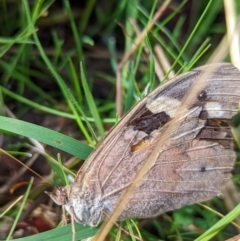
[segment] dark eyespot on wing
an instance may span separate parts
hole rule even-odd
[[[201,101],[206,100],[207,96],[207,92],[204,90],[202,91],[198,94],[198,100]]]

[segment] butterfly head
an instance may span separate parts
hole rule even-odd
[[[50,196],[53,201],[58,205],[63,206],[61,205],[66,205],[68,201],[68,196],[66,192],[66,188],[68,187],[57,187],[59,188],[54,188],[56,189],[52,192],[45,191],[46,194]]]
[[[86,191],[82,194],[79,186],[74,183],[72,185],[64,187],[60,187],[56,188],[53,192],[44,192],[51,197],[54,202],[58,205],[64,206],[64,207],[69,214],[74,217],[74,220],[79,223],[85,225],[89,225],[93,227],[98,225],[103,219],[102,211],[104,207],[97,197],[92,193]]]

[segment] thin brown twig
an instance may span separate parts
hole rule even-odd
[[[11,155],[7,152],[0,148],[0,153],[3,153],[16,161],[24,166],[14,175],[14,176],[10,178],[6,184],[2,187],[0,189],[0,193],[4,193],[8,190],[10,189],[10,188],[19,178],[21,176],[29,169],[31,170],[31,168],[29,168],[35,161],[39,155],[40,154],[35,154],[28,160],[26,164],[21,163],[19,160]],[[35,174],[40,177],[35,171],[34,174]]]

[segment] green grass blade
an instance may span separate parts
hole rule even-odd
[[[83,88],[86,98],[90,111],[94,119],[95,119],[96,125],[98,129],[100,136],[104,137],[105,133],[100,116],[99,115],[98,110],[95,103],[94,99],[91,93],[88,85],[87,82],[85,75],[84,70],[82,63],[80,63],[81,76],[83,87]]]
[[[57,228],[56,229],[41,233],[27,237],[16,239],[13,240],[17,241],[44,241],[42,240],[61,241],[72,240],[72,233],[71,224],[70,224],[63,227]],[[76,240],[81,240],[86,238],[91,237],[95,235],[98,229],[87,226],[82,226],[76,223],[75,222],[76,236]]]
[[[83,62],[84,58],[82,47],[82,43],[81,36],[80,36],[78,31],[76,25],[72,12],[71,7],[69,1],[65,0],[63,2],[63,3],[68,15],[70,22],[71,27],[75,42],[78,55],[80,59],[81,62],[82,60]]]
[[[59,149],[85,160],[91,152],[92,148],[84,144],[79,141],[67,136],[52,130],[42,127],[33,124],[18,120],[6,117],[0,116],[0,130],[2,130],[14,133],[20,135],[35,139],[39,141]]]
[[[76,97],[78,105],[81,105],[83,101],[83,96],[82,91],[80,85],[80,81],[78,77],[77,72],[73,63],[72,59],[69,56],[68,61],[69,67],[69,71],[72,81],[76,95]]]
[[[213,226],[210,228],[194,241],[205,241],[212,240],[212,238],[216,235],[226,226],[232,221],[237,218],[240,214],[240,204],[239,204],[230,212],[226,215]]]
[[[30,192],[33,182],[33,180],[35,179],[31,178],[27,189],[22,202],[18,212],[16,218],[15,218],[10,231],[6,240],[10,240],[11,237],[15,229],[19,219],[23,210],[26,205],[27,198]]]
[[[155,79],[155,69],[154,56],[151,44],[149,39],[147,35],[146,34],[145,41],[145,42],[148,48],[149,52],[149,60],[150,58],[149,65],[149,77],[150,91],[152,91],[154,87]]]
[[[23,0],[23,4],[25,9],[27,21],[29,26],[33,33],[33,37],[38,48],[40,54],[42,58],[56,80],[59,85],[66,100],[75,117],[78,124],[83,134],[86,138],[89,143],[92,143],[92,141],[80,118],[79,119],[78,113],[74,105],[70,100],[68,97],[71,95],[71,99],[73,99],[75,103],[76,101],[74,97],[68,89],[68,88],[63,79],[57,72],[50,60],[47,56],[41,44],[37,35],[34,31],[35,28],[30,15],[30,11],[28,3],[26,0]]]
[[[74,119],[75,118],[74,115],[53,109],[37,103],[32,101],[17,94],[16,93],[9,90],[8,89],[1,86],[0,87],[0,88],[3,94],[7,95],[14,99],[27,105],[37,109],[45,112],[48,113],[59,116],[65,117],[70,119]]]
[[[178,56],[175,60],[172,66],[169,70],[164,80],[166,79],[168,75],[174,68],[178,61],[181,57],[188,46],[190,42],[194,36],[194,35],[196,32],[201,22],[204,18],[204,17],[207,13],[207,12],[209,9],[212,3],[212,0],[210,0],[207,5],[205,9],[200,18],[194,27],[194,28],[191,33],[187,40],[186,41],[180,52]]]

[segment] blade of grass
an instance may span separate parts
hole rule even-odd
[[[83,11],[81,19],[79,22],[79,31],[81,35],[84,31],[86,27],[92,12],[94,8],[94,6],[96,2],[96,0],[90,0],[86,2],[86,6]]]
[[[37,93],[35,94],[43,97],[43,98],[51,103],[56,104],[56,101],[51,96],[47,94],[38,86],[32,81],[28,78],[22,73],[17,70],[17,67],[18,59],[14,58],[9,63],[9,64],[1,60],[0,61],[0,66],[5,69],[5,73],[7,73],[4,77],[2,86],[6,86],[7,85],[7,81],[12,77],[13,78],[17,80],[15,81],[20,81],[26,85],[28,87],[34,92]],[[13,93],[16,98],[18,95],[16,93],[12,92],[6,88],[4,88],[10,92],[7,93]],[[21,51],[22,50],[18,51],[21,52]]]
[[[240,204],[237,206],[230,212],[226,215],[213,226],[210,228],[200,236],[196,239],[194,240],[197,241],[205,241],[212,240],[212,238],[216,235],[226,226],[240,215]]]
[[[47,107],[32,101],[19,95],[14,92],[11,91],[7,89],[2,86],[0,86],[1,91],[6,95],[7,95],[14,99],[27,105],[37,109],[45,112],[48,113],[59,116],[65,117],[71,119],[75,119],[75,116],[71,114],[56,110],[52,108]]]
[[[38,20],[38,18],[42,16],[42,14],[46,12],[47,10],[48,12],[49,7],[56,1],[54,0],[48,0],[50,1],[42,0],[38,0],[34,6],[32,13],[32,19],[34,23]]]
[[[43,48],[35,31],[33,31],[34,29],[34,25],[31,18],[30,13],[30,9],[27,1],[23,0],[23,3],[25,11],[28,24],[31,28],[33,33],[33,37],[37,46],[41,56],[44,61],[51,72],[55,78],[60,87],[65,98],[69,106],[73,113],[80,128],[80,129],[87,140],[93,146],[93,142],[91,138],[83,124],[73,103],[69,100],[68,96],[71,95],[71,98],[75,100],[74,96],[68,90],[68,88],[65,83],[63,79],[57,72],[53,66],[51,62],[45,53],[44,49]]]
[[[98,129],[100,136],[102,136],[102,138],[105,134],[104,128],[103,127],[102,122],[97,109],[94,99],[91,93],[88,85],[87,82],[83,67],[82,62],[80,62],[80,66],[81,76],[83,88],[88,105],[91,113],[94,119],[95,119],[96,125]]]
[[[61,54],[63,51],[63,46],[64,42],[63,40],[58,38],[57,31],[52,31],[51,33],[54,45],[53,63],[56,67],[57,65],[57,64],[60,58]]]
[[[80,158],[85,160],[88,156],[92,150],[92,148],[84,144],[79,141],[67,136],[49,129],[35,125],[33,124],[18,120],[1,116],[0,117],[0,129],[2,130],[11,132],[20,135],[32,138],[49,145],[57,148]]]
[[[147,35],[145,38],[145,41],[149,51],[149,56],[150,60],[149,67],[149,81],[150,85],[149,90],[152,91],[154,87],[155,79],[155,69],[154,56],[151,44]]]
[[[72,95],[70,93],[68,97],[72,102],[73,104],[74,102],[75,107],[79,112],[81,115],[82,120],[84,120],[88,128],[88,129],[96,143],[98,143],[98,139],[95,134],[94,131],[85,115],[78,104],[75,100],[76,99],[72,99]],[[94,118],[92,119],[94,119],[94,123],[96,122]]]
[[[61,156],[58,152],[57,159],[58,162],[60,167],[60,172],[61,170],[60,174],[65,183],[65,185],[69,185],[70,183],[70,182],[65,173],[63,167],[62,169],[63,165],[61,158]]]
[[[181,57],[184,52],[192,39],[197,30],[200,25],[201,22],[203,21],[204,17],[207,13],[212,3],[212,0],[209,0],[209,1],[205,9],[204,10],[204,11],[200,17],[198,21],[191,32],[191,33],[187,39],[179,54],[175,60],[171,67],[166,75],[165,79],[162,81],[165,82],[163,81],[167,79],[166,78],[168,75],[173,69],[176,65],[178,61]]]
[[[69,56],[68,61],[71,78],[74,88],[76,95],[76,97],[78,105],[81,105],[83,101],[83,96],[82,91],[80,85],[80,80],[78,78],[77,72],[71,58]]]
[[[0,213],[0,218],[4,217],[8,212],[10,210],[12,210],[10,209],[16,205],[18,205],[21,200],[23,197],[24,196],[21,196],[19,197],[14,201],[9,205],[11,206],[8,206],[5,210],[4,209],[2,213]]]
[[[42,240],[61,241],[72,240],[72,229],[71,224],[70,224],[63,227],[57,228],[56,229],[41,233],[27,237],[16,239],[13,240],[15,241],[44,241]],[[76,235],[75,233],[76,240],[80,240],[94,236],[97,232],[98,229],[87,226],[82,226],[76,223],[75,222]]]
[[[133,77],[132,72],[129,72],[129,78],[127,90],[124,106],[124,113],[125,113],[130,110],[131,106],[132,107],[134,99],[134,81]]]
[[[7,241],[10,240],[13,233],[15,229],[22,212],[26,204],[27,199],[31,189],[33,182],[33,180],[35,179],[31,178],[27,189],[22,202],[19,208],[19,210],[15,218],[9,233],[7,239],[6,239]]]
[[[82,47],[82,43],[81,36],[78,31],[72,12],[70,4],[68,0],[64,0],[63,3],[69,17],[71,27],[75,42],[75,43],[80,61],[83,61],[84,59],[84,57]]]

